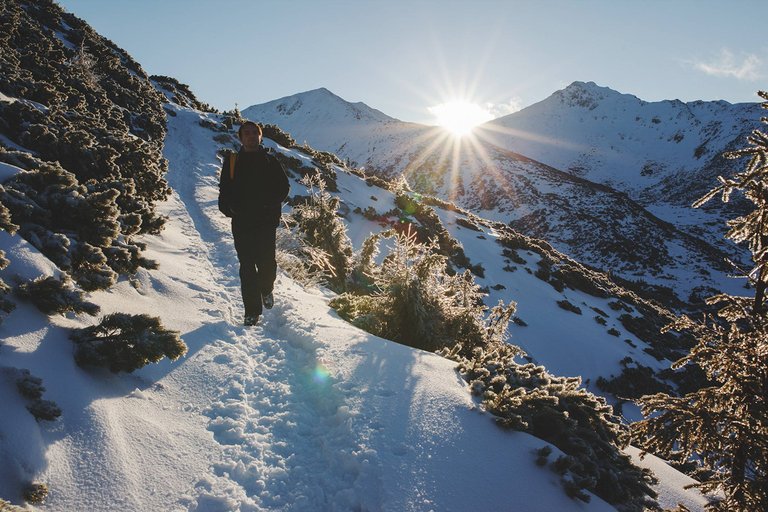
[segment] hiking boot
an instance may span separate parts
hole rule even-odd
[[[262,301],[263,307],[267,309],[271,309],[273,307],[274,303],[274,297],[272,292],[262,296]]]
[[[259,315],[254,315],[247,314],[244,318],[244,325],[247,326],[253,326],[257,324],[259,317]]]

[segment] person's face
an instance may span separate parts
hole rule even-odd
[[[243,146],[246,151],[250,150],[254,150],[258,148],[261,142],[261,136],[257,128],[250,125],[246,125],[243,129],[240,134],[240,140]]]

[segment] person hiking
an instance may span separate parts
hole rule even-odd
[[[287,198],[290,186],[285,170],[273,153],[262,146],[262,128],[252,121],[246,121],[239,127],[238,136],[242,146],[239,152],[229,152],[225,154],[220,176],[218,206],[221,212],[232,219],[232,230],[235,248],[240,266],[239,272],[242,297],[244,305],[244,325],[255,325],[262,313],[262,306],[269,310],[273,305],[273,288],[276,275],[276,230],[280,221],[282,204]]]

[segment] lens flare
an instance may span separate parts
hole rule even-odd
[[[323,384],[327,382],[330,378],[330,372],[323,364],[319,363],[312,372],[312,380],[317,384]]]

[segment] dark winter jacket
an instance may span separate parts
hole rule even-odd
[[[221,212],[225,215],[243,222],[278,226],[282,204],[289,194],[289,182],[283,167],[276,157],[261,146],[256,152],[238,151],[235,162],[234,176],[230,178],[230,159],[233,153],[226,153],[220,177],[218,206]]]

